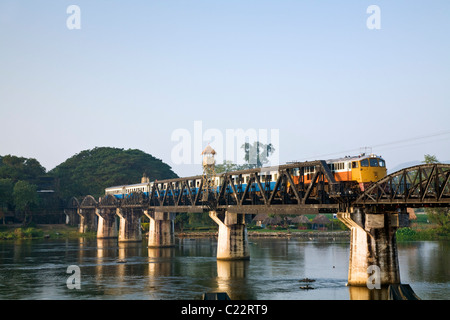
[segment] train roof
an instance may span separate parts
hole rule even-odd
[[[137,184],[125,185],[121,185],[113,186],[105,188],[105,190],[108,189],[114,189],[126,187],[135,187],[144,186],[150,183],[139,183]]]
[[[278,171],[277,169],[281,167],[289,167],[298,163],[311,163],[311,165],[315,165],[321,161],[325,161],[326,163],[341,162],[358,160],[370,158],[379,158],[383,159],[382,157],[372,153],[370,154],[364,154],[364,153],[357,156],[348,156],[339,158],[324,160],[320,160],[301,162],[294,161],[292,162],[288,162],[287,164],[275,167],[268,167],[249,169],[239,170],[231,172],[225,172],[217,174],[216,173],[216,177],[220,177],[223,175],[230,173],[234,175],[243,174],[248,174],[254,172],[259,172],[269,173],[273,171]],[[142,183],[127,185],[121,185],[113,186],[105,188],[105,190],[109,190],[113,189],[134,187],[145,186],[156,181],[152,181],[150,182]],[[166,179],[159,180],[164,183],[167,182],[182,181],[187,179],[191,180],[202,179],[201,175],[196,176],[182,178]],[[270,169],[274,168],[274,170]]]
[[[327,163],[334,162],[341,162],[358,160],[370,158],[379,158],[383,159],[382,157],[372,153],[373,154],[361,154],[357,156],[348,156],[334,159],[330,159],[326,160]]]

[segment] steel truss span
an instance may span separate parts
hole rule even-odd
[[[147,198],[138,197],[139,201],[143,201],[150,207],[157,211],[180,212],[199,212],[211,210],[226,210],[230,212],[260,213],[265,212],[284,214],[307,213],[317,213],[321,210],[332,211],[337,211],[342,197],[340,184],[335,181],[334,177],[327,164],[323,161],[314,161],[281,166],[276,169],[277,178],[274,183],[268,181],[265,172],[274,172],[274,168],[253,169],[224,173],[220,175],[220,183],[208,191],[203,188],[203,180],[201,176],[158,181],[153,184]],[[304,181],[304,169],[314,167],[314,173],[308,182]],[[294,183],[294,175],[298,181]],[[247,176],[247,181],[242,177]]]
[[[395,172],[376,182],[357,198],[353,205],[358,206],[372,206],[397,208],[400,207],[427,207],[431,206],[435,207],[444,206],[450,206],[450,165],[446,164],[426,164],[411,167]]]
[[[366,207],[392,210],[405,207],[450,206],[450,164],[426,164],[403,169],[387,176],[367,187],[364,192],[360,190],[357,184],[346,181],[336,181],[333,174],[325,161],[312,161],[284,165],[276,168],[265,168],[237,171],[220,174],[220,182],[211,190],[204,190],[202,176],[155,181],[148,193],[137,191],[122,199],[118,199],[111,195],[106,195],[98,202],[91,196],[87,196],[80,202],[75,198],[70,199],[67,208],[121,207],[136,208],[159,212],[184,212],[225,211],[236,213],[312,214],[323,212],[349,212],[354,207]],[[268,182],[266,173],[277,171],[277,181]],[[303,173],[314,167],[313,173],[308,179]],[[247,177],[245,182],[243,176]]]

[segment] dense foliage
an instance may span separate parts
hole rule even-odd
[[[4,218],[6,213],[15,210],[20,211],[23,215],[23,222],[30,221],[32,212],[36,208],[39,203],[39,199],[37,193],[38,185],[45,176],[45,169],[36,159],[19,157],[11,155],[0,157],[0,218]]]
[[[431,221],[438,225],[439,232],[444,234],[450,232],[450,208],[425,208],[425,211],[429,217]],[[439,160],[433,155],[425,154],[423,163],[430,164],[435,163],[439,163]]]
[[[84,196],[89,194],[95,197],[103,195],[106,187],[118,185],[139,183],[144,173],[151,179],[149,180],[176,178],[177,176],[167,164],[149,154],[137,149],[130,149],[126,150],[117,148],[101,147],[83,151],[68,159],[49,172],[49,173],[58,179],[60,184],[60,193],[63,198],[67,198],[73,196]]]
[[[20,180],[26,181],[32,184],[37,184],[40,177],[46,175],[46,170],[36,159],[30,158],[19,157],[11,155],[4,156],[0,156],[0,179],[9,179],[15,183]]]
[[[160,179],[176,178],[177,176],[167,164],[149,154],[139,150],[133,149],[126,150],[117,148],[102,147],[89,150],[85,150],[68,159],[49,172],[35,159],[19,157],[11,155],[0,156],[0,220],[14,212],[14,216],[25,223],[30,223],[34,212],[46,215],[57,212],[61,215],[61,208],[70,197],[90,195],[97,197],[103,195],[106,187],[117,185],[139,183],[144,173],[152,180]]]

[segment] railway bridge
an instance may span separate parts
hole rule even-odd
[[[73,197],[69,202],[65,212],[75,212],[81,217],[80,232],[96,228],[98,238],[117,237],[119,241],[142,241],[140,221],[143,214],[150,219],[148,247],[174,246],[174,220],[177,213],[186,212],[208,212],[210,217],[219,225],[217,259],[250,259],[245,221],[245,215],[263,213],[290,215],[328,213],[333,212],[351,231],[348,285],[365,286],[369,277],[368,268],[375,265],[379,267],[381,285],[396,284],[400,283],[397,247],[395,233],[398,228],[408,226],[409,220],[407,208],[428,207],[450,207],[450,164],[426,164],[407,168],[386,176],[362,191],[345,182],[336,181],[325,161],[312,161],[288,164],[277,167],[277,179],[274,188],[267,188],[263,168],[223,173],[219,189],[203,188],[204,176],[198,176],[157,181],[153,183],[151,191],[147,195],[138,191],[121,200],[109,194],[97,200],[88,195],[81,201]],[[305,184],[302,177],[294,184],[292,173],[315,167],[313,176]],[[243,174],[249,179],[244,185]],[[119,228],[115,223],[119,216]],[[192,188],[199,185],[198,189]]]

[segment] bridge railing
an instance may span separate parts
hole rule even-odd
[[[337,182],[325,161],[311,161],[305,162],[293,163],[276,167],[252,169],[221,173],[216,176],[214,187],[208,190],[203,187],[203,176],[198,176],[154,181],[148,193],[134,192],[121,199],[117,199],[111,195],[107,195],[100,199],[98,203],[90,196],[85,197],[80,205],[90,207],[98,206],[105,207],[117,206],[138,207],[145,207],[159,211],[176,212],[197,212],[222,209],[239,212],[262,212],[295,214],[300,210],[305,213],[317,213],[319,209],[336,211],[340,208],[346,208],[349,204],[358,194],[357,183]]]
[[[392,206],[396,207],[401,206],[415,207],[432,206],[450,206],[450,165],[446,164],[424,164],[403,169],[389,175],[373,184],[362,194],[358,198],[354,203],[356,205],[375,206]]]
[[[223,173],[216,176],[219,183],[215,183],[212,189],[203,188],[204,181],[202,176],[155,181],[146,199],[135,198],[136,205],[144,200],[150,207],[161,208],[166,208],[174,211],[208,209],[245,208],[247,211],[251,207],[260,211],[270,207],[273,211],[275,206],[291,206],[293,211],[301,207],[307,208],[313,205],[317,208],[336,208],[345,196],[351,195],[354,199],[355,195],[346,188],[343,183],[336,182],[333,175],[325,161],[312,161],[310,162],[295,163],[272,168],[264,168],[236,171]],[[310,173],[309,178],[305,173],[308,167]],[[269,172],[271,176],[277,179],[269,179]]]
[[[217,175],[219,183],[209,190],[203,189],[203,177],[201,176],[155,181],[147,194],[135,192],[120,200],[108,194],[97,203],[93,197],[87,195],[80,204],[74,197],[69,205],[90,208],[98,206],[105,207],[123,206],[130,207],[143,207],[153,210],[167,212],[200,212],[208,210],[226,210],[239,213],[272,213],[289,214],[346,211],[355,206],[376,206],[397,208],[401,207],[450,206],[450,165],[436,164],[415,166],[398,171],[378,181],[361,193],[356,183],[335,181],[334,176],[324,161],[311,161],[280,166],[276,168],[265,168],[228,172]],[[268,179],[268,171],[276,175],[276,179]],[[310,172],[309,176],[305,174],[306,170]]]

